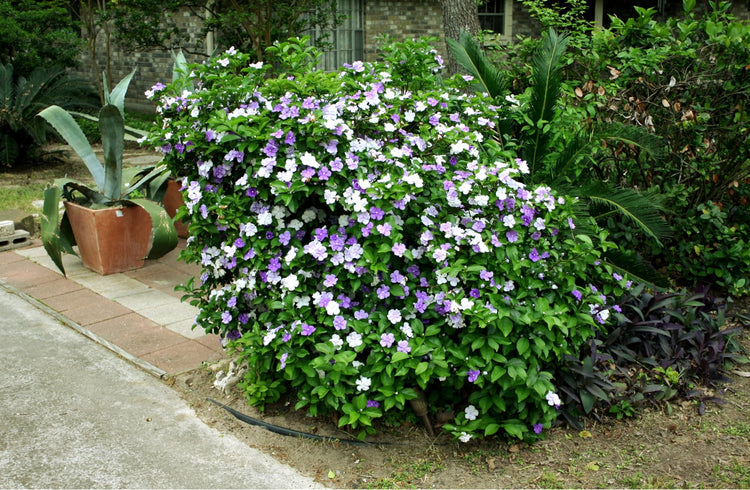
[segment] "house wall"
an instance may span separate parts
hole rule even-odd
[[[109,82],[110,89],[135,68],[137,70],[129,86],[126,98],[126,110],[142,112],[154,112],[154,105],[145,97],[144,92],[158,82],[166,83],[172,80],[172,55],[170,50],[155,50],[133,53],[126,53],[112,41],[111,46],[111,70],[112,78]],[[187,36],[189,40],[183,49],[194,52],[201,53],[205,52],[205,39],[201,34],[202,27],[188,10],[174,14],[174,21]],[[94,85],[94,68],[86,51],[81,55],[82,61],[80,66],[74,73],[92,80]],[[104,47],[104,36],[100,34],[98,40],[97,58],[100,70],[104,70],[106,58]],[[205,55],[185,53],[188,62],[199,62],[205,59]]]
[[[400,41],[423,36],[432,36],[440,39],[435,48],[444,56],[446,51],[444,39],[442,12],[439,0],[364,0],[365,7],[364,32],[364,56],[366,61],[375,61],[378,53],[378,36],[387,32],[393,40]],[[153,105],[145,97],[144,92],[158,82],[166,82],[171,80],[172,61],[170,52],[166,50],[156,50],[138,53],[124,53],[113,44],[112,74],[115,84],[137,66],[137,71],[131,83],[126,100],[128,110],[153,111]],[[184,48],[189,62],[200,62],[206,58],[201,53],[207,52],[206,40],[201,34],[200,20],[186,11],[175,14],[175,20],[191,40]],[[515,39],[517,35],[535,35],[542,31],[538,21],[532,19],[519,0],[506,0],[506,7],[512,8],[510,23],[512,30],[510,39]],[[614,0],[603,0],[605,23],[608,13],[626,17],[634,13],[632,5]],[[750,19],[750,9],[746,1],[734,1],[731,11],[740,19]],[[670,2],[666,4],[665,16],[680,16],[682,2]],[[90,78],[94,75],[91,65],[84,53],[81,67],[76,73]],[[708,7],[708,0],[697,0],[696,10],[705,11]],[[104,50],[100,47],[98,55],[100,67],[104,67]],[[652,1],[656,7],[656,0],[642,0],[638,3],[648,7]]]
[[[395,41],[400,41],[427,36],[433,36],[440,39],[438,50],[441,54],[445,55],[442,9],[438,0],[365,0],[365,61],[376,61],[378,50],[378,37],[385,32]]]

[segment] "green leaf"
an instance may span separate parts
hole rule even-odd
[[[178,242],[177,233],[172,219],[164,208],[152,201],[145,199],[133,199],[124,202],[129,202],[141,207],[148,212],[151,217],[152,222],[151,243],[147,257],[149,259],[155,259],[163,256],[175,248]]]
[[[96,185],[100,189],[104,189],[105,181],[105,176],[104,167],[95,154],[84,133],[70,114],[60,107],[55,104],[41,111],[38,115],[45,119],[60,135],[71,147],[83,161],[92,177]]]

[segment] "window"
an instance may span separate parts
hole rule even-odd
[[[505,12],[506,0],[484,0],[478,7],[480,25],[481,29],[490,31],[501,34],[506,35],[506,14]]]
[[[311,34],[314,45],[318,40],[328,44],[322,58],[321,68],[328,71],[338,70],[342,64],[364,59],[364,13],[363,0],[337,0],[337,15],[343,17],[342,22],[331,32],[317,31]]]

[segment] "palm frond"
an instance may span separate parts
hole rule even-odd
[[[619,249],[613,249],[608,251],[604,254],[603,261],[612,267],[615,272],[625,275],[637,283],[643,284],[655,290],[663,290],[670,287],[669,279],[665,276],[657,271],[646,262],[638,255],[633,255],[624,253]]]
[[[489,94],[493,98],[504,96],[507,91],[507,85],[500,71],[487,59],[479,45],[469,32],[462,30],[458,41],[449,38],[445,39],[450,52],[453,56],[458,64],[474,77],[475,87],[478,91]]]
[[[654,192],[638,192],[632,189],[615,187],[607,183],[597,182],[576,190],[577,195],[589,200],[592,205],[590,210],[592,215],[595,219],[600,218],[609,213],[616,213],[635,226],[642,232],[654,239],[661,245],[661,240],[672,236],[672,231],[664,216],[665,209],[660,198]],[[592,211],[604,208],[607,212],[598,214]]]
[[[579,162],[586,157],[592,156],[603,147],[603,142],[617,142],[636,147],[648,154],[652,158],[658,160],[664,157],[666,152],[666,146],[662,138],[639,127],[617,123],[603,123],[595,125],[590,131],[581,131],[567,142],[562,150],[553,161],[549,162],[544,170],[537,170],[541,178],[536,178],[535,181],[546,180],[551,183],[574,179],[573,172]]]
[[[524,158],[533,172],[541,158],[546,153],[550,140],[549,131],[544,131],[543,123],[551,121],[554,117],[554,113],[561,90],[561,61],[568,44],[568,37],[564,34],[558,35],[554,30],[550,28],[542,43],[541,47],[532,58],[532,88],[530,100],[528,117],[533,125],[531,138],[525,145]]]

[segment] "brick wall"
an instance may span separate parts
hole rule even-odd
[[[109,82],[110,89],[132,70],[138,68],[131,82],[126,98],[126,109],[131,111],[150,112],[154,110],[152,103],[145,97],[144,92],[158,82],[168,83],[172,79],[172,56],[170,50],[157,50],[134,53],[127,53],[122,50],[113,42],[111,46],[111,66],[112,78]],[[190,41],[183,47],[187,50],[201,53],[205,52],[205,38],[200,34],[201,28],[196,17],[192,17],[187,10],[174,14],[174,20],[180,28],[187,36]],[[89,60],[88,53],[84,52],[82,56],[82,63],[76,73],[89,79],[95,84],[92,64]],[[104,70],[105,64],[104,37],[100,34],[97,56],[100,70]],[[201,62],[205,56],[185,54],[189,62]]]
[[[444,32],[442,26],[442,11],[439,0],[364,0],[365,5],[364,34],[365,44],[364,48],[365,60],[374,61],[378,52],[378,35],[388,33],[394,40],[398,41],[425,36],[432,36],[440,39],[435,48],[445,56]],[[128,110],[152,111],[153,107],[143,93],[157,82],[171,81],[172,60],[170,51],[154,51],[130,54],[121,52],[113,44],[112,70],[115,83],[137,66],[138,70],[132,81],[126,101]],[[205,39],[200,34],[201,29],[200,20],[190,15],[188,11],[175,14],[175,19],[191,40],[185,49],[199,53],[206,52]],[[520,1],[513,1],[512,35],[536,35],[542,31],[537,21],[531,18]],[[614,13],[625,16],[634,12],[632,6],[622,9],[620,3],[604,0],[605,14]],[[739,19],[750,19],[750,11],[745,2],[734,2],[732,11]],[[668,2],[666,15],[679,15],[681,11],[681,2]],[[91,64],[84,59],[79,73],[91,78]],[[186,54],[190,62],[201,62],[205,56]],[[697,0],[697,8],[700,12],[707,8],[708,0]],[[104,66],[103,48],[99,51],[100,66]],[[649,0],[641,0],[641,4],[648,6]]]
[[[439,37],[440,41],[436,47],[440,53],[445,54],[442,12],[439,0],[365,0],[365,61],[374,61],[378,52],[378,36],[383,33],[388,33],[395,42],[425,36]]]

